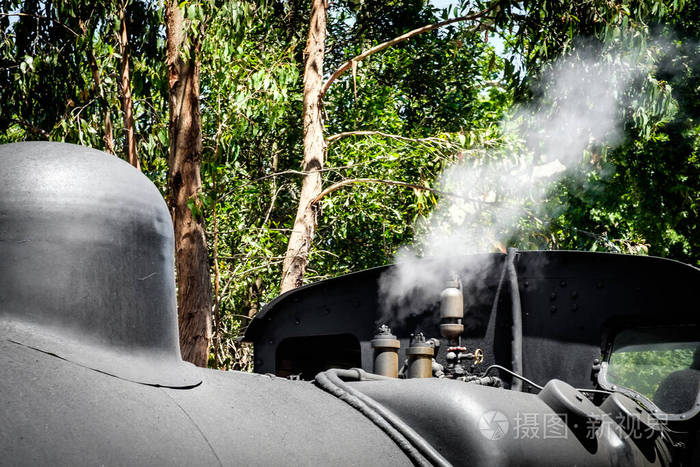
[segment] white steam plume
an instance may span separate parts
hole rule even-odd
[[[558,62],[552,69],[536,105],[522,108],[502,124],[502,132],[516,135],[522,141],[516,154],[500,154],[482,150],[480,157],[466,158],[460,163],[445,170],[439,179],[439,189],[452,195],[442,197],[425,224],[416,227],[420,232],[412,246],[402,247],[395,256],[396,268],[380,277],[380,298],[384,313],[383,321],[400,320],[410,313],[419,311],[435,300],[451,274],[471,268],[464,255],[493,251],[496,241],[504,245],[522,218],[535,215],[545,200],[548,187],[566,174],[573,175],[580,164],[584,151],[592,145],[616,145],[622,136],[620,98],[637,74],[635,62],[624,57],[603,61],[599,55],[584,47],[571,56]],[[436,261],[418,263],[420,257],[433,257]]]

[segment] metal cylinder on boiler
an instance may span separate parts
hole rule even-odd
[[[373,364],[373,372],[380,375],[394,378],[398,378],[398,351],[400,347],[400,343],[396,336],[391,333],[391,329],[386,325],[381,325],[378,329],[377,333],[372,340],[371,344],[374,351]]]
[[[447,287],[441,292],[440,301],[440,332],[442,336],[453,342],[457,340],[464,330],[462,321],[464,316],[464,307],[463,294],[459,280],[448,281]]]
[[[431,342],[427,341],[422,333],[419,332],[414,335],[406,352],[408,359],[407,378],[428,378],[432,377],[432,361],[434,354],[434,348]]]

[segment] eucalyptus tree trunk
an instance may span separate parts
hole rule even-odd
[[[406,186],[411,185],[399,182],[370,179],[358,179],[340,182],[323,191],[321,173],[325,156],[325,144],[321,111],[322,99],[331,84],[348,70],[354,70],[357,63],[373,54],[418,35],[461,21],[479,21],[471,31],[478,31],[483,25],[488,13],[497,7],[495,2],[482,10],[459,17],[420,27],[395,38],[377,45],[348,61],[332,73],[326,82],[322,82],[323,73],[324,47],[326,32],[326,13],[327,3],[323,0],[312,0],[311,18],[306,51],[307,57],[305,66],[303,104],[304,144],[304,174],[297,213],[293,230],[290,237],[282,271],[281,292],[285,292],[301,285],[306,269],[309,253],[317,225],[316,213],[318,201],[327,194],[344,185],[359,182],[378,182]]]
[[[168,70],[170,120],[169,125],[170,142],[168,183],[169,187],[168,201],[174,225],[176,256],[178,315],[182,358],[199,366],[206,366],[211,339],[212,325],[211,304],[212,296],[207,247],[198,193],[201,189],[201,173],[202,139],[199,100],[199,59],[201,44],[200,37],[192,37],[185,43],[186,22],[176,0],[168,0],[166,6],[166,62]],[[184,43],[188,46],[187,54],[181,53]]]
[[[128,1],[124,0],[121,5],[119,13],[120,25],[119,40],[121,59],[121,91],[124,129],[126,133],[126,158],[129,163],[140,170],[140,165],[136,150],[135,131],[135,127],[133,115],[133,103],[131,87],[130,70],[130,46],[128,37],[126,8]]]
[[[282,271],[281,292],[288,291],[301,285],[306,269],[310,249],[317,225],[316,207],[313,201],[322,191],[321,169],[324,163],[325,146],[321,110],[321,92],[323,85],[323,67],[327,27],[326,22],[326,7],[325,0],[312,0],[309,33],[305,52],[307,56],[304,75],[303,108],[303,146],[304,150],[302,187],[294,226],[290,237]]]

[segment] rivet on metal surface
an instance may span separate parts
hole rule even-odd
[[[572,291],[571,293],[571,297],[572,299],[576,299],[578,295],[577,291]]]
[[[557,295],[555,292],[552,292],[550,295],[550,300],[554,301],[556,299]]]
[[[560,283],[561,288],[562,287],[566,287],[567,286],[567,282],[564,280],[563,279]]]
[[[553,313],[557,311],[557,307],[556,305],[552,305],[550,309],[550,312]]]

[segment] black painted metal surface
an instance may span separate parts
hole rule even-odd
[[[660,258],[562,251],[520,251],[516,261],[519,291],[522,303],[524,376],[540,384],[556,377],[578,387],[592,387],[591,370],[594,360],[600,357],[609,334],[621,324],[689,323],[700,324],[697,301],[697,288],[700,283],[700,270],[686,264]],[[358,338],[362,354],[362,369],[372,371],[371,342],[377,321],[382,317],[378,297],[378,278],[391,267],[381,267],[313,284],[282,295],[266,306],[249,327],[245,337],[255,343],[255,367],[258,372],[276,372],[277,346],[289,337],[350,333]],[[496,309],[492,308],[505,255],[496,254],[467,263],[477,265],[459,274],[465,289],[464,346],[484,349],[484,368],[493,363],[511,367],[511,309],[508,291],[504,285]],[[410,333],[419,328],[428,337],[440,337],[436,303],[422,312],[391,324],[392,330],[401,341],[400,359],[404,359]],[[438,359],[443,359],[446,346],[444,339]]]
[[[584,425],[574,426],[575,418],[560,409],[554,410],[540,397],[536,395],[463,383],[459,381],[432,378],[423,379],[356,382],[351,384],[354,388],[371,397],[415,429],[454,465],[523,466],[558,466],[571,465],[600,466],[636,466],[669,465],[669,453],[665,446],[653,439],[633,439],[624,433],[618,423],[583,397],[601,423],[595,428]]]
[[[407,459],[390,439],[360,414],[342,402],[306,383],[259,375],[198,369],[192,370],[202,384],[192,389],[175,389],[149,386],[119,379],[11,342],[12,336],[0,332],[0,465],[16,466],[61,465],[180,465],[184,466],[229,465],[407,465]]]

